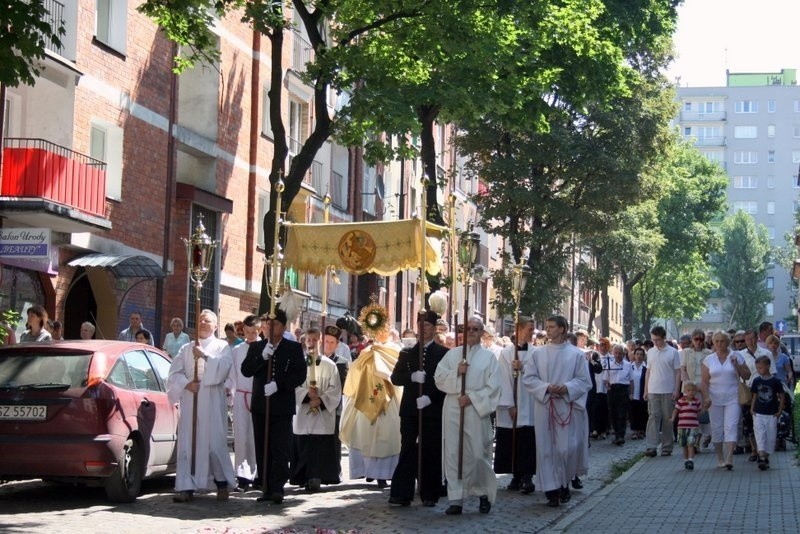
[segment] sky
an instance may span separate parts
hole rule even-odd
[[[726,68],[733,72],[777,72],[784,68],[800,68],[800,0],[685,0],[679,11],[678,29],[674,37],[677,57],[666,73],[670,79],[680,78],[680,85],[693,87],[722,86],[726,85]]]

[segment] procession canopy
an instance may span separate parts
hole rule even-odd
[[[418,218],[398,221],[374,221],[326,224],[301,224],[287,223],[287,244],[284,256],[286,266],[313,274],[322,275],[328,267],[344,270],[352,274],[374,273],[383,276],[393,275],[399,271],[419,268],[423,260],[422,245],[426,246],[425,258],[426,270],[429,274],[435,275],[442,271],[442,262],[440,240],[445,228],[426,221],[426,239],[422,234],[422,224]]]

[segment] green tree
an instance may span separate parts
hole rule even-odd
[[[723,308],[732,327],[744,329],[753,327],[763,320],[766,305],[772,298],[771,292],[765,285],[767,268],[771,255],[771,248],[766,228],[761,225],[757,225],[750,215],[741,210],[723,220],[720,230],[723,245],[719,254],[715,254],[711,259],[711,266],[726,300]]]
[[[65,33],[63,20],[56,20],[55,15],[48,12],[45,0],[9,0],[2,3],[3,8],[0,12],[0,85],[15,87],[21,84],[33,85],[40,71],[40,63],[45,57],[45,51],[48,45],[54,48],[61,48],[61,38]]]
[[[638,279],[633,288],[634,313],[638,316],[638,325],[644,335],[648,334],[653,319],[658,317],[678,319],[696,317],[703,311],[707,297],[715,285],[706,266],[710,256],[719,246],[719,238],[711,225],[724,214],[727,176],[717,164],[709,161],[688,143],[676,140],[664,159],[660,160],[654,175],[661,185],[662,193],[652,208],[658,219],[658,231],[664,240],[650,268],[647,261],[627,274],[629,283]]]

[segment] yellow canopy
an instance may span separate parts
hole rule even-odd
[[[284,258],[286,266],[313,274],[322,275],[329,266],[353,274],[375,273],[384,276],[389,276],[401,270],[418,269],[422,261],[422,227],[420,219],[410,219],[397,221],[378,221],[326,224],[299,224],[287,223],[287,244]],[[426,221],[428,237],[424,241],[426,245],[426,272],[435,275],[442,271],[441,249],[438,237],[446,229]]]

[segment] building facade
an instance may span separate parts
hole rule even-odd
[[[684,137],[693,140],[696,148],[710,160],[719,163],[729,175],[728,197],[730,214],[742,209],[751,215],[757,223],[766,226],[772,246],[785,246],[785,236],[794,232],[798,202],[800,154],[800,89],[797,84],[797,72],[792,68],[773,73],[728,73],[726,87],[678,87],[680,113],[676,121]],[[774,293],[765,310],[766,320],[786,325],[786,319],[796,314],[796,303],[791,288],[791,273],[779,265],[770,265],[764,284]],[[723,303],[718,295],[712,295],[704,315],[698,322],[684,325],[684,329],[698,326],[704,328],[728,328],[731,320],[723,311]]]

